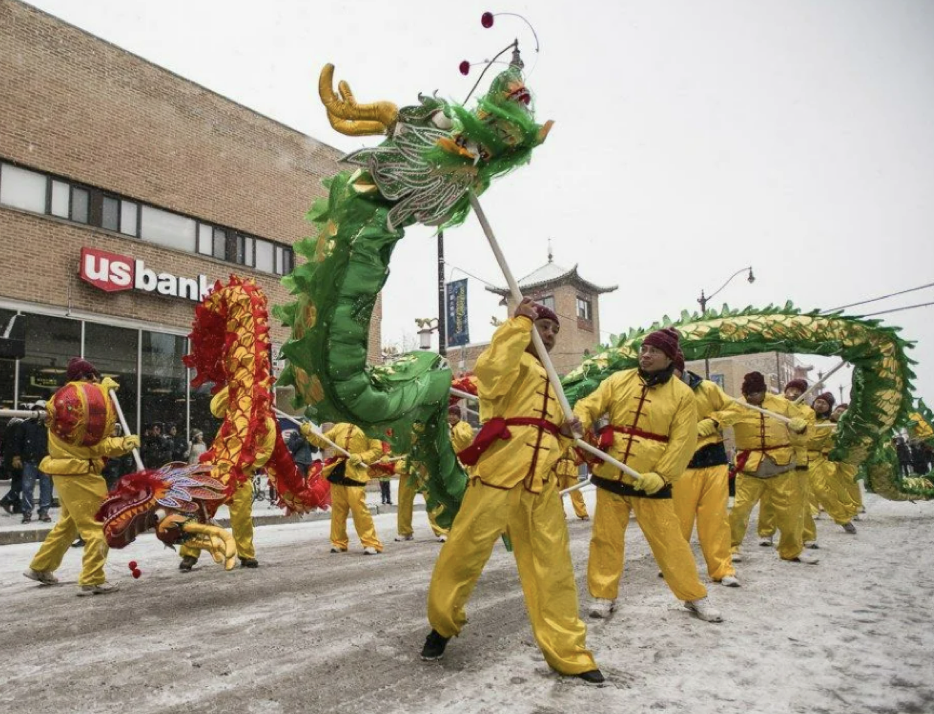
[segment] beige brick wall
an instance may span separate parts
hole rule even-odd
[[[0,158],[263,238],[290,245],[312,232],[303,217],[314,199],[325,192],[319,181],[337,171],[338,151],[16,0],[0,1]],[[257,278],[273,305],[288,298],[277,277],[225,262],[164,248],[110,232],[0,207],[0,244],[8,253],[0,263],[0,298],[9,298],[186,328],[193,315],[191,302],[132,292],[106,294],[77,279],[78,255],[83,245],[144,259],[149,267],[183,276],[227,279],[230,273]],[[381,306],[378,302],[370,331],[370,361],[379,356]],[[279,344],[286,338],[283,328],[273,327],[272,339]]]

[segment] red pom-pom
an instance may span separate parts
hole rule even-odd
[[[470,68],[470,64],[466,59],[459,64],[459,70],[461,74],[465,76],[469,74]]]
[[[133,579],[138,579],[141,575],[141,570],[137,569],[133,569],[132,574]]]
[[[494,17],[493,13],[489,12],[484,12],[481,17],[481,23],[483,27],[488,29],[493,26],[494,22]]]
[[[132,570],[136,570],[138,565],[136,561],[130,561],[128,564],[129,569]]]

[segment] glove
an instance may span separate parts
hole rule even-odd
[[[718,424],[712,419],[706,418],[701,420],[697,424],[697,436],[700,438],[706,438],[714,435],[718,433]]]
[[[12,459],[11,464],[14,469],[22,469],[22,460],[20,456],[14,456]]]
[[[129,435],[123,438],[123,447],[126,451],[130,451],[135,448],[139,448],[141,443],[139,435]]]
[[[352,454],[348,459],[349,464],[352,466],[358,466],[363,464],[363,458],[358,454]]]
[[[797,434],[800,434],[805,432],[807,428],[807,422],[804,418],[796,417],[791,419],[788,425],[789,430]]]
[[[663,478],[655,472],[647,472],[642,474],[640,478],[635,481],[633,485],[635,489],[644,491],[649,495],[655,494],[663,488],[666,484]]]
[[[299,430],[302,436],[307,437],[315,432],[311,424],[307,422],[303,422],[300,426]]]

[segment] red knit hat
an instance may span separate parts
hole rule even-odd
[[[77,381],[88,376],[95,376],[99,378],[100,375],[97,369],[88,361],[78,357],[72,357],[68,364],[66,372],[66,381]]]
[[[744,375],[743,383],[741,390],[743,394],[752,394],[766,391],[766,385],[764,377],[760,372],[754,371]]]
[[[831,392],[825,392],[818,395],[815,400],[821,399],[828,403],[828,404],[832,409],[835,404],[835,399]]]
[[[560,325],[560,321],[556,313],[551,309],[541,304],[535,303],[534,306],[537,312],[536,320],[541,319],[549,319]]]
[[[679,344],[680,334],[674,328],[664,328],[651,333],[644,338],[643,345],[649,345],[661,350],[670,360],[675,361],[677,355],[681,352]]]
[[[808,387],[807,381],[799,378],[791,380],[785,385],[784,390],[785,392],[789,389],[797,389],[802,392],[807,391]]]
[[[448,413],[457,415],[459,418],[461,415],[461,407],[456,405],[451,405],[448,409]]]

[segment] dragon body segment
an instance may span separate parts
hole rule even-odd
[[[315,202],[307,217],[316,227],[316,235],[295,245],[296,252],[308,259],[283,280],[295,297],[294,303],[277,308],[276,315],[291,327],[291,336],[281,350],[288,363],[278,383],[295,386],[297,402],[315,422],[351,422],[373,437],[390,440],[396,453],[408,453],[407,463],[420,464],[429,472],[429,509],[445,506],[439,520],[446,527],[455,516],[467,479],[450,446],[446,416],[452,374],[445,361],[437,355],[423,352],[407,354],[389,365],[371,367],[366,363],[370,320],[375,302],[388,276],[392,251],[407,227],[415,223],[445,227],[461,224],[469,212],[469,195],[482,193],[493,179],[528,161],[534,147],[543,141],[550,125],[540,126],[534,122],[521,72],[521,63],[515,54],[511,66],[495,78],[474,112],[435,97],[420,97],[420,105],[398,109],[389,102],[359,105],[345,82],[339,83],[340,98],[332,91],[333,66],[323,69],[319,90],[333,127],[347,134],[388,133],[381,145],[356,151],[341,160],[355,169],[341,172],[323,182],[329,195]]]
[[[681,347],[687,360],[768,352],[799,353],[839,357],[855,367],[849,408],[838,424],[830,460],[864,467],[868,486],[879,495],[892,500],[934,498],[934,490],[899,478],[898,464],[891,449],[886,448],[893,429],[907,421],[911,410],[912,363],[905,351],[910,344],[899,337],[897,328],[882,326],[879,321],[833,314],[803,313],[789,303],[782,307],[736,311],[724,306],[723,312],[709,311],[703,316],[683,314],[678,322],[667,319],[647,329],[634,330],[614,340],[616,344],[589,357],[562,380],[571,403],[590,393],[605,379],[617,371],[637,366],[638,352],[645,335],[660,327],[673,327],[681,333]]]

